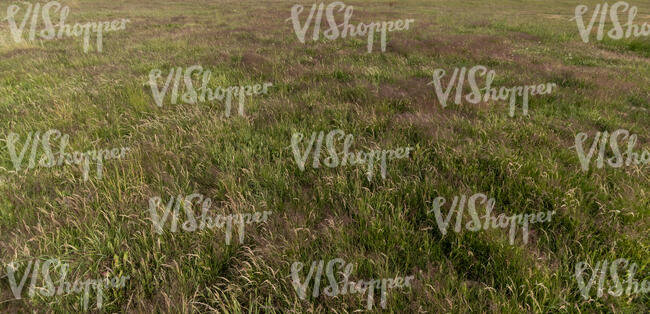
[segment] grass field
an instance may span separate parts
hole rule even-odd
[[[409,30],[388,33],[386,51],[381,53],[378,40],[372,53],[367,53],[365,37],[299,41],[289,20],[294,4],[304,4],[303,21],[313,2],[251,0],[59,0],[70,7],[69,23],[129,19],[126,30],[104,33],[103,50],[84,53],[80,37],[15,43],[5,19],[0,28],[0,312],[106,312],[339,313],[367,311],[365,295],[311,296],[301,299],[291,283],[292,263],[304,263],[303,279],[313,261],[340,258],[355,265],[354,280],[414,275],[411,288],[389,290],[385,310],[376,302],[370,312],[420,313],[465,312],[526,313],[569,312],[647,313],[650,309],[650,293],[582,297],[574,272],[576,264],[624,258],[639,265],[635,280],[650,279],[650,165],[582,169],[573,143],[577,133],[589,133],[588,146],[596,133],[624,129],[638,135],[637,151],[650,150],[650,37],[582,42],[573,15],[578,3],[593,7],[600,2],[589,0],[460,0],[345,1],[355,8],[351,23],[415,19]],[[508,116],[507,102],[441,106],[430,83],[435,69],[469,68],[480,64],[496,71],[495,86],[555,83],[558,88],[549,95],[530,97],[529,115]],[[495,213],[518,214],[557,211],[549,223],[531,225],[528,243],[509,243],[507,231],[495,229],[441,233],[431,210],[435,197],[446,197],[445,215],[454,196],[482,193],[496,200]],[[246,98],[244,117],[235,112],[226,118],[223,101],[156,105],[148,79],[151,69],[161,69],[163,81],[171,69],[199,65],[212,72],[210,87],[272,83],[268,93]],[[292,134],[337,130],[354,135],[353,151],[413,147],[409,157],[389,161],[385,180],[378,173],[369,181],[362,166],[311,168],[311,155],[303,172],[297,166],[292,149]],[[159,196],[165,204],[172,197],[195,193],[212,198],[214,214],[272,211],[266,222],[247,224],[243,244],[236,231],[228,242],[224,231],[207,229],[190,232],[155,232],[149,209],[150,198]],[[16,170],[7,146],[10,133],[20,134],[19,149],[28,133],[53,129],[69,135],[69,152],[128,147],[124,158],[105,161],[101,180],[93,172],[84,180],[81,166],[67,165]],[[83,294],[13,296],[5,265],[26,262],[53,258],[69,264],[69,280],[129,276],[124,287],[105,290],[101,310],[93,292],[87,310],[82,305]],[[638,0],[636,24],[650,23],[650,3]],[[4,17],[11,1],[0,2],[0,17]]]

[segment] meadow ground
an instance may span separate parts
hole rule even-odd
[[[84,53],[80,38],[14,43],[6,19],[0,23],[0,279],[0,311],[82,312],[82,294],[14,298],[4,264],[56,258],[69,263],[69,279],[129,275],[124,288],[104,292],[103,312],[350,312],[366,309],[366,297],[356,294],[299,298],[291,282],[291,264],[340,258],[355,265],[354,280],[414,275],[412,288],[389,291],[385,310],[376,303],[371,311],[410,312],[605,312],[638,313],[650,311],[650,293],[582,298],[574,272],[575,264],[625,258],[638,264],[637,281],[649,278],[650,185],[648,165],[582,170],[574,145],[575,134],[626,129],[639,136],[637,148],[650,148],[650,37],[583,42],[572,18],[578,3],[593,8],[597,1],[530,0],[460,1],[432,0],[376,1],[345,1],[354,7],[353,23],[414,18],[412,29],[388,34],[386,51],[367,53],[365,37],[299,42],[289,19],[294,1],[122,0],[60,1],[70,7],[70,23],[130,18],[125,31],[105,33],[103,51]],[[469,68],[480,64],[496,71],[495,85],[513,86],[553,82],[559,87],[553,94],[531,98],[529,116],[508,116],[506,102],[441,106],[430,83],[435,69]],[[509,243],[507,233],[500,229],[442,234],[430,209],[435,198],[477,193],[496,198],[495,212],[511,214],[557,211],[551,222],[531,226],[529,243]],[[267,222],[247,226],[244,242],[226,242],[224,231],[154,232],[148,200],[159,195],[165,203],[171,196],[200,193],[212,199],[219,213],[272,211]],[[156,105],[148,82],[151,69],[169,70],[198,64],[212,71],[212,87],[273,82],[268,94],[246,99],[246,115],[225,117],[221,101]],[[368,180],[362,167],[298,168],[291,147],[292,134],[336,130],[355,135],[354,150],[403,147],[416,148],[407,159],[389,161],[386,177]],[[102,179],[83,180],[80,167],[66,166],[15,170],[6,144],[10,132],[22,135],[51,128],[70,135],[70,148],[81,152],[99,148],[130,147],[124,159],[105,161]],[[650,3],[638,0],[637,23],[650,22]],[[89,310],[96,310],[96,296],[91,292]],[[11,2],[2,1],[2,16]]]

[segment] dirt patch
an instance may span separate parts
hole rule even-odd
[[[186,18],[185,16],[174,16],[176,17],[172,17],[171,20],[172,23],[184,23]]]
[[[262,73],[267,73],[271,72],[272,68],[272,64],[268,60],[268,59],[263,56],[253,52],[248,52],[243,54],[240,63],[246,68],[255,72]]]
[[[20,55],[29,54],[30,54],[37,51],[42,51],[42,49],[38,48],[23,48],[19,49],[15,49],[5,53],[5,54],[2,55],[3,58],[9,58]]]
[[[468,36],[457,36],[453,40],[453,45],[462,47],[474,57],[483,58],[487,57],[492,58],[502,58],[511,55],[511,50],[505,42],[504,38],[491,35],[481,35],[477,36],[472,36],[468,38]]]
[[[458,51],[445,42],[434,38],[422,40],[416,40],[408,38],[401,38],[391,38],[387,45],[387,51],[399,54],[405,56],[407,56],[416,52],[423,52],[427,54],[436,56],[451,55],[458,52]]]
[[[423,78],[409,78],[397,82],[394,84],[382,84],[378,89],[374,87],[374,92],[377,97],[394,101],[405,101],[411,105],[412,109],[419,110],[422,108],[429,108],[433,107],[437,104],[434,100],[435,96],[432,91],[431,87],[427,84],[429,81]]]
[[[287,72],[290,76],[294,78],[301,77],[307,72],[307,69],[302,65],[298,63],[293,63],[295,64],[290,64],[288,69]]]
[[[535,35],[522,32],[513,32],[512,34],[512,38],[516,40],[523,40],[537,42],[541,41],[541,38]]]
[[[477,28],[485,27],[489,27],[491,24],[492,23],[488,20],[480,20],[469,23],[469,26]]]
[[[386,47],[388,51],[406,56],[415,52],[423,53],[439,57],[446,56],[463,55],[474,59],[495,58],[509,58],[512,53],[506,38],[492,35],[464,35],[449,35],[437,36],[418,40],[409,38],[392,38]]]

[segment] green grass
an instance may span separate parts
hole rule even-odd
[[[356,295],[299,299],[290,281],[291,263],[340,258],[357,265],[352,280],[414,275],[416,280],[411,290],[389,290],[387,312],[583,312],[644,313],[650,308],[649,294],[630,296],[582,299],[573,273],[576,263],[626,258],[640,265],[636,280],[649,279],[650,194],[649,166],[582,170],[573,146],[576,133],[627,129],[639,136],[638,149],[650,150],[648,38],[583,43],[572,17],[576,4],[569,1],[460,1],[426,0],[345,2],[355,7],[352,23],[414,18],[413,29],[389,34],[387,51],[366,53],[365,38],[299,42],[287,20],[293,1],[189,1],[71,0],[69,23],[130,18],[126,31],[106,33],[103,52],[84,54],[80,38],[17,44],[10,41],[6,20],[0,23],[0,253],[0,264],[56,257],[71,264],[69,278],[95,279],[107,274],[130,275],[125,288],[105,292],[104,312],[351,312],[365,309],[365,297]],[[496,71],[495,87],[556,82],[557,93],[530,99],[529,117],[507,117],[507,103],[439,106],[430,83],[435,68],[470,67],[481,64]],[[148,211],[149,197],[199,193],[213,199],[217,213],[273,211],[268,223],[248,225],[244,244],[234,240],[226,247],[223,231],[204,231],[155,234]],[[430,211],[434,198],[483,193],[496,199],[496,213],[515,214],[555,210],[557,214],[546,224],[534,225],[534,240],[510,245],[503,230],[441,234]],[[221,102],[156,106],[147,83],[150,70],[198,65],[212,71],[211,87],[273,82],[268,94],[246,99],[246,117],[224,117]],[[14,171],[5,141],[10,131],[21,135],[55,128],[70,136],[70,151],[130,146],[126,159],[105,162],[104,177],[83,182],[80,168],[70,166]],[[362,166],[298,170],[291,149],[291,134],[336,130],[355,135],[354,151],[380,148],[417,147],[408,160],[389,161],[387,178],[368,181]],[[14,299],[3,267],[0,271],[0,311],[81,312],[81,295]],[[649,22],[650,6],[639,1],[637,23]],[[583,1],[592,8],[598,1]]]

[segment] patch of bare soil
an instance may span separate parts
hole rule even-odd
[[[241,61],[241,64],[246,68],[255,72],[262,73],[267,73],[271,72],[272,68],[271,62],[265,57],[256,53],[252,52],[248,52],[243,54]]]
[[[459,55],[475,59],[494,58],[508,58],[512,55],[512,51],[506,37],[490,35],[464,35],[438,35],[423,39],[417,39],[401,37],[392,37],[387,46],[387,51],[403,55],[407,55],[415,53],[422,53],[439,57]]]

